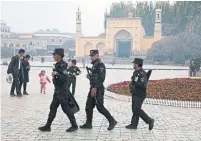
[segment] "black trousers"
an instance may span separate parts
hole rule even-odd
[[[57,110],[57,109],[59,106],[60,104],[61,106],[61,107],[64,113],[66,114],[70,121],[72,125],[75,125],[76,124],[76,120],[74,116],[74,114],[70,108],[69,105],[68,96],[65,92],[64,94],[58,93],[54,93],[52,102],[50,106],[50,111],[49,113],[48,120],[52,122],[56,116]]]
[[[140,117],[144,122],[148,124],[149,122],[150,124],[151,118],[141,109],[142,105],[142,104],[145,98],[134,96],[132,96],[132,110],[133,114],[131,122],[131,124],[135,125],[136,127],[138,126],[139,118]]]
[[[27,82],[22,83],[24,82],[20,82],[20,91],[22,87],[23,84],[23,92],[26,92],[27,84]]]
[[[91,97],[91,89],[93,88],[90,88],[90,90],[88,94],[86,105],[85,112],[86,110],[87,122],[88,123],[92,124],[90,123],[92,123],[93,113],[93,109],[96,105],[97,110],[107,118],[109,122],[113,121],[114,119],[109,112],[104,106],[104,87],[102,86],[101,88],[97,89],[97,92],[95,96],[93,97]]]
[[[12,84],[10,93],[14,93],[14,92],[16,88],[16,92],[17,94],[21,94],[21,88],[20,90],[21,85],[23,82],[22,74],[21,74],[19,70],[16,70],[18,71],[14,71],[12,74],[13,78],[13,83]]]
[[[74,97],[76,85],[76,78],[74,79],[69,79],[67,85],[67,86],[70,91],[70,87],[72,84],[72,92],[71,92]]]

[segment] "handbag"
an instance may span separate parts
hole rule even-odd
[[[13,78],[12,74],[7,74],[6,79],[6,80],[9,84],[12,83],[13,79]]]

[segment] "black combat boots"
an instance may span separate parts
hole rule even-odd
[[[72,123],[72,126],[65,131],[68,132],[72,132],[78,130],[78,127],[76,123]]]
[[[45,126],[44,126],[37,128],[41,131],[51,131],[51,127],[52,121],[48,119],[48,120]]]
[[[47,125],[37,128],[41,131],[51,131],[51,127]]]
[[[117,122],[114,118],[110,123],[108,128],[106,129],[110,130],[114,129],[115,125],[116,127]]]
[[[86,122],[86,123],[80,126],[80,128],[85,129],[92,129],[92,124],[88,122]]]
[[[128,124],[130,125],[125,126],[125,128],[130,129],[137,129],[137,126],[133,124]]]
[[[152,130],[154,126],[154,121],[156,120],[152,119],[151,119],[149,123],[149,130]]]

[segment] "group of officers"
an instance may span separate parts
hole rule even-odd
[[[77,130],[78,128],[74,114],[79,111],[79,107],[73,96],[71,95],[67,86],[69,77],[68,70],[67,69],[68,65],[63,59],[64,55],[64,51],[62,48],[58,48],[53,52],[53,57],[56,62],[55,67],[52,72],[53,82],[55,88],[52,102],[50,106],[50,111],[48,117],[47,122],[44,126],[37,128],[41,131],[51,131],[51,125],[56,115],[57,109],[60,104],[63,111],[69,119],[71,123],[71,127],[66,130],[66,132],[72,132]],[[92,129],[93,108],[96,106],[97,110],[106,117],[109,122],[108,130],[112,130],[116,126],[117,122],[107,109],[104,106],[104,91],[105,89],[103,84],[105,79],[106,73],[106,68],[104,64],[100,59],[98,50],[91,50],[90,53],[92,64],[93,65],[86,77],[90,80],[90,89],[87,98],[85,112],[86,110],[86,122],[79,128],[86,129]],[[132,110],[133,114],[131,122],[132,123],[125,127],[128,129],[137,129],[138,124],[139,120],[139,117],[146,122],[149,126],[149,130],[152,130],[154,125],[154,119],[150,118],[141,108],[143,102],[146,96],[147,79],[146,72],[142,69],[143,61],[144,60],[136,58],[133,63],[134,63],[134,68],[135,70],[131,79],[132,79],[129,87],[132,94]]]

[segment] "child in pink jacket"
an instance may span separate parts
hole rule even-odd
[[[47,75],[46,75],[44,70],[42,70],[41,73],[39,73],[40,80],[41,90],[40,92],[42,93],[42,91],[44,95],[46,92],[46,86],[47,82],[51,83],[51,82]]]

